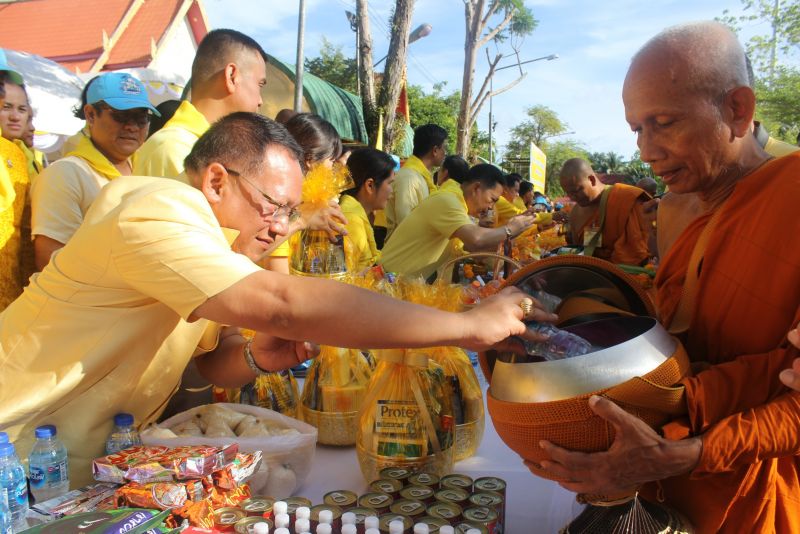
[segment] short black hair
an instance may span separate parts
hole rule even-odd
[[[486,189],[493,188],[504,183],[504,173],[494,165],[488,164],[479,164],[474,166],[470,169],[462,183],[467,184],[474,182],[480,182],[481,186]]]
[[[347,161],[347,165],[354,183],[354,187],[345,192],[345,194],[355,195],[361,188],[368,178],[372,178],[378,188],[384,181],[390,177],[395,167],[395,161],[387,154],[379,150],[372,148],[362,148],[356,150],[351,153]]]
[[[533,184],[528,181],[524,180],[520,182],[520,184],[519,195],[522,196],[533,190]]]
[[[419,158],[427,154],[436,146],[442,145],[447,139],[448,135],[446,129],[434,124],[427,124],[417,127],[414,132],[413,149],[413,155]]]
[[[200,172],[209,165],[216,162],[233,168],[243,174],[258,175],[263,172],[264,154],[268,146],[273,145],[285,148],[298,162],[302,162],[303,151],[284,126],[257,113],[243,112],[235,112],[216,121],[198,140],[184,161],[184,167],[190,172]]]
[[[444,160],[442,166],[443,169],[447,170],[449,178],[461,184],[469,171],[469,165],[465,159],[459,155],[449,155]]]
[[[156,107],[160,114],[160,116],[153,115],[151,118],[149,127],[148,136],[152,136],[156,132],[160,130],[174,115],[181,103],[181,100],[171,99],[160,103]]]
[[[89,86],[101,75],[97,75],[89,80],[84,86],[81,92],[80,98],[80,102],[73,109],[73,115],[77,118],[84,120],[86,119],[84,111],[84,108],[87,104],[87,94]]]
[[[517,173],[509,173],[504,176],[503,183],[504,187],[513,188],[514,184],[522,182],[522,176]]]
[[[309,164],[318,162],[328,159],[338,159],[342,152],[342,143],[340,135],[332,124],[320,116],[312,113],[298,113],[289,119],[284,125],[302,148],[305,155],[305,162]]]
[[[191,84],[193,88],[200,84],[205,83],[224,68],[226,64],[237,59],[239,54],[242,50],[248,50],[258,53],[267,63],[267,55],[261,46],[252,38],[240,32],[230,29],[217,29],[209,32],[199,44],[191,67]]]
[[[8,82],[9,77],[7,71],[3,70],[0,70],[0,98],[5,98],[5,84],[7,80]]]

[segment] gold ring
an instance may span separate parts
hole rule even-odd
[[[532,300],[528,298],[525,298],[519,302],[519,306],[523,313],[523,318],[531,314],[533,309],[533,304]]]

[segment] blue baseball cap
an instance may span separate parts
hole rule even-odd
[[[91,82],[87,92],[87,104],[93,104],[102,101],[116,110],[127,110],[137,108],[146,108],[150,110],[157,116],[161,116],[160,112],[149,101],[146,89],[143,83],[127,73],[107,73],[99,76]]]
[[[394,162],[395,164],[394,170],[395,172],[400,170],[401,166],[401,164],[399,156],[392,154],[390,154],[390,156]]]
[[[23,76],[16,71],[11,68],[8,64],[6,54],[4,49],[0,49],[0,71],[6,71],[8,74],[10,80],[14,83],[18,85],[24,85],[24,80]]]

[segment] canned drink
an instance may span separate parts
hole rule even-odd
[[[496,477],[484,477],[474,480],[474,490],[476,493],[490,491],[499,493],[505,500],[507,483],[504,480]]]
[[[436,492],[435,493],[435,499],[438,501],[457,504],[463,507],[468,503],[469,494],[466,490],[455,487],[451,488],[442,489]]]
[[[332,519],[331,523],[333,527],[333,531],[335,532],[341,529],[341,521],[342,509],[335,505],[322,504],[310,507],[310,524],[314,532],[319,523],[319,513],[324,510],[329,510],[332,514]]]
[[[254,525],[257,523],[267,523],[270,531],[274,530],[273,529],[273,522],[263,517],[258,517],[252,516],[250,517],[246,517],[237,522],[234,526],[234,531],[238,534],[252,534],[254,530]]]
[[[461,474],[450,474],[441,478],[440,483],[440,489],[448,489],[455,488],[464,490],[468,493],[472,493],[473,487],[473,479],[468,476]]]
[[[384,514],[379,517],[379,531],[383,534],[389,534],[389,524],[393,521],[402,521],[404,526],[403,534],[410,533],[414,523],[412,519],[406,515],[394,513],[387,514]]]
[[[222,532],[235,532],[235,524],[246,517],[245,512],[238,508],[227,507],[218,509],[213,512],[214,524],[214,528]]]
[[[416,521],[420,523],[426,524],[429,528],[429,534],[437,534],[442,526],[447,526],[451,524],[447,521],[439,518],[429,516],[425,516]]]
[[[247,516],[257,516],[265,518],[271,518],[273,506],[275,499],[271,497],[263,496],[251,496],[251,497],[240,502],[238,506],[245,512]]]
[[[460,521],[462,517],[463,509],[458,504],[447,502],[438,501],[430,505],[427,509],[428,516],[445,520],[451,525],[454,526]]]
[[[357,506],[358,497],[356,493],[348,490],[335,490],[337,491],[332,491],[324,495],[323,500],[323,504],[330,504],[338,506],[344,511],[346,511]]]
[[[408,483],[411,485],[431,487],[435,489],[438,489],[440,483],[440,479],[437,475],[428,473],[416,473],[408,478]]]
[[[502,532],[498,523],[499,517],[496,511],[490,508],[482,506],[465,509],[463,513],[464,520],[469,522],[481,524],[481,525],[485,526],[489,534],[493,534]]]
[[[407,480],[413,473],[410,469],[401,467],[387,467],[379,470],[379,478],[384,479],[391,479],[398,480],[405,484]]]
[[[505,499],[500,493],[492,492],[486,491],[488,492],[476,493],[470,496],[469,499],[470,506],[486,507],[494,510],[498,514],[500,526],[505,526]]]
[[[295,496],[284,499],[287,504],[287,513],[293,521],[298,507],[306,507],[310,509],[312,506],[312,501],[306,498],[298,496]]]
[[[356,525],[359,533],[363,533],[365,529],[365,521],[367,517],[372,516],[378,517],[379,515],[374,509],[367,507],[356,507],[349,510],[351,513],[355,514],[356,518]]]
[[[369,484],[368,488],[370,492],[379,493],[384,493],[396,498],[399,494],[399,492],[403,487],[403,481],[396,479],[378,479]]]
[[[394,502],[394,498],[390,495],[383,493],[366,493],[358,499],[358,507],[371,508],[379,515],[387,513]]]
[[[426,504],[420,501],[409,499],[403,499],[393,503],[390,507],[391,513],[406,515],[413,520],[426,515]]]
[[[475,529],[479,530],[480,534],[490,534],[486,526],[479,523],[466,521],[462,522],[455,526],[455,530],[457,534],[464,534],[471,529]]]
[[[400,491],[400,497],[404,499],[418,500],[430,504],[435,500],[434,489],[426,486],[413,486],[407,486]]]

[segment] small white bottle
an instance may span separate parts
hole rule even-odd
[[[379,518],[376,516],[366,516],[364,521],[365,529],[370,529],[370,528],[378,530],[379,528]]]
[[[330,510],[320,510],[318,517],[318,524],[325,524],[332,525],[333,519],[333,512]]]
[[[253,534],[269,534],[269,527],[268,523],[264,522],[260,522],[253,525],[253,531],[252,529]]]
[[[276,501],[273,505],[273,515],[276,516],[280,514],[288,514],[288,504],[284,501]]]
[[[464,534],[481,534],[479,529],[468,529],[466,533]]]
[[[355,524],[343,524],[341,530],[341,534],[357,534],[357,528]]]
[[[303,519],[310,520],[310,508],[309,508],[305,506],[301,506],[296,509],[295,513],[295,517],[298,519]]]
[[[288,528],[280,527],[282,528],[277,528],[274,530],[274,534],[291,534]]]
[[[455,528],[449,525],[446,525],[439,528],[439,534],[455,534]]]
[[[294,527],[296,534],[302,534],[310,531],[310,523],[309,519],[305,518],[298,517],[296,516]]]
[[[365,534],[380,534],[380,532],[378,528],[368,528],[365,530]]]
[[[284,513],[281,513],[274,516],[274,524],[276,529],[283,528],[288,528],[290,524],[290,518],[288,514]],[[277,534],[277,529],[275,533]]]
[[[356,514],[355,514],[351,512],[344,512],[341,517],[341,521],[343,525],[356,525]]]
[[[416,523],[413,528],[413,534],[429,534],[429,526],[425,523]]]
[[[332,534],[332,526],[329,524],[323,523],[321,523],[317,525],[316,534]]]
[[[404,525],[403,521],[398,520],[394,520],[389,523],[389,534],[403,534],[404,530]]]

